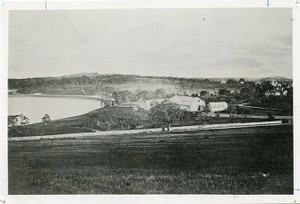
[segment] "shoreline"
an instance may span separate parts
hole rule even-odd
[[[25,98],[26,97],[45,98],[46,100],[55,99],[53,98],[62,99],[66,99],[83,100],[83,104],[85,99],[86,100],[95,101],[92,103],[99,103],[99,107],[90,110],[84,113],[77,114],[70,116],[65,116],[52,120],[62,120],[67,119],[71,117],[76,117],[81,115],[95,110],[99,108],[103,108],[104,100],[106,100],[99,97],[101,96],[87,95],[66,95],[40,94],[8,94],[8,98],[7,99],[11,98],[11,99],[15,98],[15,100],[18,100],[24,97]],[[31,124],[29,125],[34,125],[40,123],[40,121],[36,122],[29,123]],[[15,114],[9,114],[8,112],[8,115],[17,115]],[[9,105],[9,100],[8,103]]]
[[[103,101],[108,101],[106,100],[114,101],[114,99],[110,99],[95,95],[64,95],[46,94],[8,94],[8,97],[29,97],[27,96],[34,97],[41,97],[58,98],[72,98],[83,99],[87,99]]]

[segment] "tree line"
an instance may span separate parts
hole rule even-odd
[[[176,87],[178,91],[186,91],[204,89],[204,90],[225,89],[240,89],[254,85],[254,82],[246,81],[242,84],[236,80],[230,79],[225,83],[221,83],[221,81],[207,79],[168,77],[154,77],[130,75],[111,74],[113,75],[80,76],[68,77],[54,77],[38,78],[16,79],[8,79],[8,85],[9,89],[18,89],[18,93],[25,94],[32,94],[37,93],[48,94],[71,95],[88,95],[107,94],[111,94],[115,91],[126,91],[126,89],[119,85],[130,83],[132,87],[141,83],[145,84],[160,84],[162,88],[166,89],[168,87],[172,86]]]

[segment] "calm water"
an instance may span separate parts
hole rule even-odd
[[[53,97],[45,97],[23,96],[8,96],[8,115],[14,115],[23,114],[29,118],[31,124],[34,123],[41,122],[44,115],[46,112],[52,120],[64,118],[78,115],[83,114],[96,109],[100,108],[100,101],[93,99],[75,98]]]

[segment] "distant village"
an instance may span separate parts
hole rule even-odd
[[[142,100],[135,102],[124,103],[116,106],[123,107],[130,107],[136,110],[142,109],[148,111],[157,104],[162,103],[173,103],[179,105],[180,109],[185,110],[191,112],[200,112],[205,111],[214,113],[216,112],[220,112],[225,110],[229,107],[229,103],[225,101],[209,101],[210,97],[223,95],[230,94],[234,94],[233,90],[230,91],[222,89],[217,92],[202,91],[198,94],[199,93],[192,93],[190,96],[185,93],[179,93],[172,97],[167,99],[162,99]],[[272,80],[273,81],[268,81],[268,83],[265,87],[261,88],[262,95],[265,97],[274,96],[288,96],[288,94],[292,95],[292,90],[293,86],[292,82],[279,82]],[[254,84],[259,88],[262,84],[261,81]],[[246,80],[240,80],[239,83],[244,84]],[[243,89],[238,92],[242,95]],[[242,106],[246,103],[240,103],[239,106]],[[229,83],[224,81],[219,82],[222,83]]]
[[[135,110],[143,109],[144,110],[149,111],[151,108],[160,103],[172,103],[178,105],[181,110],[185,110],[191,112],[201,112],[205,110],[207,107],[209,112],[216,112],[225,110],[228,108],[228,104],[225,102],[210,102],[206,103],[205,101],[198,97],[186,96],[180,95],[176,95],[171,98],[167,99],[157,99],[134,102],[133,102],[116,105],[119,107],[125,107],[132,108]]]

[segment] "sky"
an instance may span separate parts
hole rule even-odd
[[[87,72],[97,72],[101,74],[130,74],[160,76],[168,76],[194,78],[231,78],[243,77],[256,78],[278,76],[292,78],[292,10],[288,8],[215,9],[130,9],[96,10],[17,11],[9,11],[9,78],[23,78],[57,76]]]

